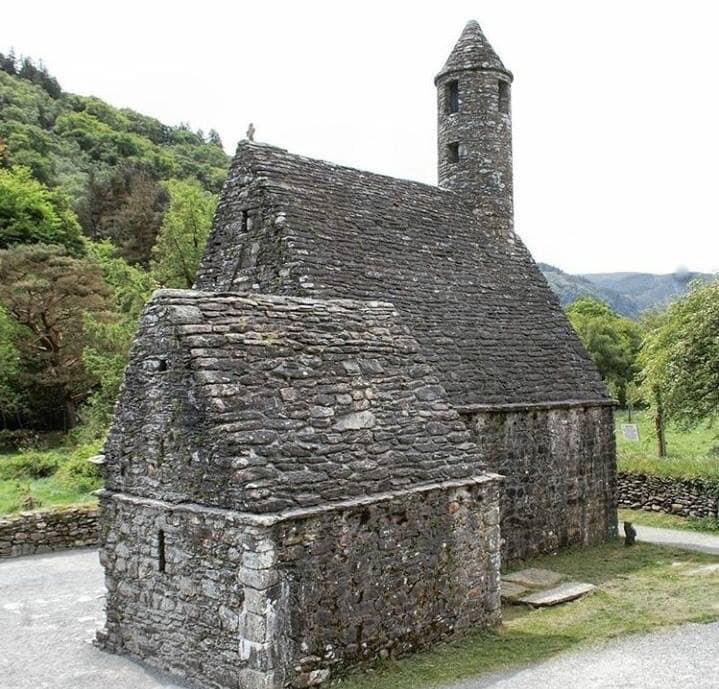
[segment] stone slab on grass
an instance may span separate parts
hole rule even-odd
[[[719,575],[719,564],[707,564],[696,568],[682,572],[681,573],[682,576],[693,577],[698,577],[715,575]]]
[[[594,591],[597,587],[589,583],[569,582],[544,591],[539,591],[523,597],[518,600],[518,602],[536,607],[548,607],[568,602],[574,600]]]
[[[528,568],[502,576],[502,582],[508,582],[533,589],[542,589],[557,586],[562,579],[562,575],[556,572],[550,570],[537,568]]]
[[[503,601],[510,602],[516,602],[520,598],[528,593],[530,589],[519,584],[508,581],[502,581],[500,586],[501,598]]]

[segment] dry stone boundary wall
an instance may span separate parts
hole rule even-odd
[[[620,507],[663,512],[687,517],[702,518],[717,518],[719,507],[719,480],[699,479],[684,479],[628,473],[619,473],[617,485],[618,503]]]
[[[94,506],[79,506],[75,507],[33,512],[27,512],[0,518],[0,558],[37,554],[70,548],[96,546],[98,542],[98,509]]]

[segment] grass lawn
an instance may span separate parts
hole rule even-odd
[[[620,471],[687,478],[696,477],[719,478],[719,428],[710,428],[700,426],[690,431],[683,431],[674,427],[667,428],[666,434],[668,457],[663,459],[657,458],[657,445],[653,419],[650,413],[645,411],[632,413],[632,423],[638,424],[640,440],[634,442],[625,440],[620,426],[627,421],[627,411],[617,410],[616,415],[618,466]]]
[[[610,544],[535,559],[525,565],[550,568],[575,579],[595,583],[600,590],[585,598],[559,607],[533,610],[515,606],[505,608],[504,624],[498,631],[473,634],[461,641],[443,644],[433,650],[398,660],[382,661],[371,673],[351,675],[337,685],[340,689],[414,689],[433,686],[545,659],[557,653],[631,633],[647,632],[658,627],[686,622],[706,622],[719,619],[719,574],[699,577],[685,577],[682,573],[704,563],[718,563],[717,557],[646,544],[626,548],[617,541]]]
[[[686,518],[681,516],[659,512],[627,509],[618,509],[619,522],[628,521],[641,525],[654,527],[698,531],[719,534],[719,524],[716,520],[707,518]]]
[[[71,505],[92,504],[97,502],[96,498],[89,492],[65,485],[53,476],[46,478],[22,481],[16,480],[12,481],[0,480],[0,516],[31,509],[33,510],[50,507]]]
[[[30,509],[97,502],[91,492],[101,485],[96,470],[85,460],[97,451],[100,443],[91,443],[86,445],[72,446],[62,446],[47,450],[27,450],[20,452],[0,454],[0,516]]]

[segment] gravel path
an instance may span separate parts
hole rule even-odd
[[[638,540],[657,544],[674,546],[686,549],[715,555],[719,555],[719,536],[705,533],[685,530],[657,528],[635,524]],[[623,533],[622,528],[620,523],[620,533]],[[719,686],[719,678],[716,685]]]
[[[629,637],[577,653],[564,654],[544,663],[516,671],[493,675],[448,686],[443,689],[677,689],[683,687],[694,689],[716,689],[719,684],[719,622],[705,625],[686,625],[645,636]]]
[[[103,623],[104,581],[96,550],[74,550],[55,554],[0,560],[0,688],[9,689],[186,689],[185,685],[172,681],[125,658],[102,652],[90,644],[95,632]]]
[[[95,550],[83,550],[0,561],[0,688],[10,689],[187,689],[187,685],[174,681],[127,659],[99,651],[90,642],[103,620],[103,576]],[[445,689],[626,689],[674,689],[679,686],[697,689],[716,689],[719,684],[719,623],[703,625],[688,625],[642,637],[631,637],[577,653],[569,653],[528,668],[456,684]],[[669,533],[678,540],[668,541],[680,546],[684,534]],[[708,543],[694,543],[703,547],[719,547]],[[645,541],[655,535],[646,533]]]

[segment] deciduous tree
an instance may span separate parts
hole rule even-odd
[[[641,330],[638,324],[617,314],[607,305],[588,296],[576,301],[567,308],[567,315],[610,389],[623,406],[626,402],[627,387],[635,380],[639,369],[637,359],[641,344]]]
[[[32,244],[39,243],[60,245],[75,255],[81,255],[84,250],[80,227],[76,217],[64,196],[57,191],[52,191],[33,178],[28,170],[24,168],[0,169],[0,250],[19,244]]]
[[[668,307],[665,312],[651,319],[641,354],[643,384],[647,390],[659,391],[665,417],[687,427],[703,422],[714,422],[719,416],[719,280],[709,283],[693,283],[688,293]]]
[[[89,255],[100,267],[104,278],[111,290],[114,303],[115,317],[111,319],[93,314],[85,315],[86,344],[83,357],[87,371],[100,382],[82,413],[83,421],[89,432],[100,436],[107,428],[127,362],[129,346],[137,328],[139,316],[154,286],[150,274],[139,267],[128,264],[124,259],[115,256],[115,247],[109,242],[89,244]]]
[[[164,287],[185,288],[192,287],[199,262],[202,256],[211,225],[217,200],[215,195],[204,190],[197,181],[171,180],[165,184],[170,196],[170,202],[163,221],[153,253],[152,271],[158,283]]]
[[[7,312],[4,308],[0,306],[0,428],[4,428],[10,425],[18,425],[17,420],[24,408],[24,397],[19,381],[21,370],[21,358],[16,343],[18,338],[22,336],[21,327]]]

